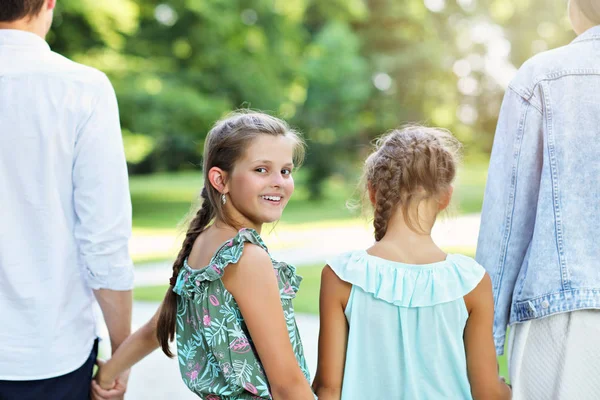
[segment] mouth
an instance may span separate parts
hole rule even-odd
[[[260,196],[261,198],[262,199],[272,204],[277,205],[281,203],[282,197],[283,196],[275,195],[263,195],[265,196]]]

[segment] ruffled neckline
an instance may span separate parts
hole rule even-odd
[[[371,294],[376,298],[401,307],[425,307],[453,301],[463,297],[470,292],[479,284],[485,273],[484,268],[471,258],[460,254],[448,254],[446,260],[428,264],[416,265],[387,260],[370,254],[363,250],[344,253],[328,261],[328,264],[341,279],[352,284]]]
[[[210,263],[202,268],[196,269],[189,266],[187,259],[184,260],[184,264],[179,273],[173,291],[181,296],[188,297],[193,297],[195,293],[199,293],[202,289],[200,287],[202,282],[211,282],[220,280],[224,273],[224,270],[228,265],[237,263],[240,259],[242,255],[245,243],[251,243],[264,249],[270,257],[280,285],[280,295],[282,299],[294,298],[302,281],[302,277],[296,274],[296,269],[293,265],[273,259],[270,254],[267,247],[258,233],[254,229],[248,228],[243,228],[238,231],[236,236],[224,242],[217,250],[211,259]]]

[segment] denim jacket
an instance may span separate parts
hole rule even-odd
[[[495,303],[494,338],[497,353],[502,355],[507,325],[564,312],[600,307],[600,241],[597,235],[600,228],[600,25],[582,34],[569,45],[537,55],[523,65],[507,89],[501,109],[491,157],[483,207],[476,260],[484,266],[492,278]]]

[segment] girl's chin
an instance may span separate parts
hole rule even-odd
[[[262,223],[267,224],[273,223],[278,221],[281,219],[282,213],[267,213],[269,214],[264,214],[259,217],[258,219],[262,221]]]

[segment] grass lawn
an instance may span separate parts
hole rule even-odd
[[[301,288],[294,302],[294,307],[296,312],[317,315],[318,313],[318,303],[320,283],[321,265],[302,267],[298,269],[299,274],[303,277]],[[167,289],[166,285],[162,286],[156,286],[136,288],[134,291],[134,298],[138,301],[161,301]],[[505,356],[500,356],[498,360],[500,367],[500,376],[508,377],[507,365]]]
[[[133,221],[134,233],[145,234],[175,233],[177,226],[193,208],[202,184],[202,177],[200,171],[190,171],[175,173],[164,173],[129,177],[133,209]],[[285,211],[281,222],[282,226],[294,225],[318,222],[323,223],[356,219],[359,215],[346,209],[346,203],[355,193],[356,182],[347,182],[335,177],[328,180],[324,192],[326,197],[319,201],[308,201],[309,195],[306,189],[306,174],[301,170],[295,174],[296,190]],[[459,171],[455,187],[454,205],[459,214],[480,212],[487,172],[487,166],[481,163],[464,165]]]

